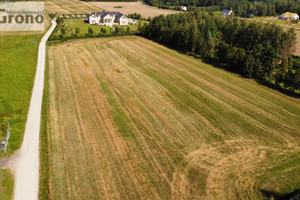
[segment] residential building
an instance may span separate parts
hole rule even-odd
[[[123,14],[119,12],[108,12],[104,11],[102,12],[96,12],[90,13],[88,16],[87,15],[89,24],[102,25],[112,26],[116,24],[119,25],[128,25],[129,19]]]
[[[182,6],[180,7],[182,11],[187,11],[187,7],[186,6]]]
[[[233,11],[231,10],[223,10],[222,13],[222,15],[227,16],[229,16],[233,14]]]
[[[299,15],[296,13],[286,12],[282,14],[281,14],[279,18],[279,19],[286,20],[299,20]]]

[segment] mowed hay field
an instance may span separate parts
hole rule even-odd
[[[146,5],[141,2],[91,2],[91,4],[109,11],[118,11],[122,13],[128,15],[126,14],[136,13],[141,14],[143,18],[153,17],[161,15],[166,15],[175,13],[179,13],[179,11],[163,9],[158,9],[160,8],[153,7]]]
[[[102,9],[95,5],[91,4],[91,3],[79,0],[46,0],[45,3],[45,9],[47,13],[51,13],[68,14],[87,14],[91,12],[97,12],[102,11]]]
[[[45,8],[47,13],[71,14],[87,14],[91,12],[99,12],[103,10],[112,11],[118,11],[124,14],[139,13],[145,18],[157,16],[161,15],[165,15],[174,13],[178,13],[178,11],[162,9],[155,8],[144,4],[139,2],[87,2],[79,0],[46,0],[45,3]]]
[[[143,38],[133,36],[72,41],[49,47],[49,76],[50,102],[49,111],[50,171],[49,190],[51,199],[265,199],[261,191],[270,191],[278,193],[287,193],[300,188],[300,100],[289,97],[236,75],[203,63],[198,59],[185,55]]]

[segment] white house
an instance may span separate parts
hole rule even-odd
[[[182,11],[187,11],[187,7],[186,6],[182,6],[180,7]]]
[[[102,25],[112,26],[116,24],[121,25],[128,25],[129,19],[123,14],[119,12],[107,12],[103,11],[105,12],[96,12],[90,13],[88,16],[87,15],[89,24]]]
[[[233,11],[231,10],[223,10],[222,13],[222,15],[227,16],[229,16],[233,14]]]
[[[299,20],[299,15],[295,13],[287,12],[282,14],[281,14],[279,18],[279,19],[286,20]]]

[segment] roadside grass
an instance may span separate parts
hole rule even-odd
[[[168,199],[267,199],[260,191],[273,191],[280,194],[285,194],[300,189],[300,167],[299,146],[300,112],[299,99],[290,97],[263,86],[250,79],[246,79],[221,69],[216,68],[190,56],[182,54],[146,39],[134,36],[79,40],[51,46],[49,51],[50,87],[50,108],[49,123],[51,127],[50,140],[50,172],[51,196],[55,199],[93,198],[116,199],[138,199],[142,197]]]
[[[10,200],[12,199],[14,184],[14,179],[12,174],[9,170],[5,169],[1,169],[2,174],[0,176],[0,200]]]
[[[19,148],[22,142],[24,131],[32,90],[35,75],[39,42],[42,36],[43,35],[20,35],[16,36],[0,36],[0,122],[10,122],[11,129],[11,133],[7,151],[7,155],[10,155]]]
[[[39,198],[40,200],[44,200],[49,199],[49,181],[48,183],[49,177],[49,145],[49,138],[48,134],[50,133],[49,129],[50,127],[48,122],[49,118],[48,119],[49,109],[49,87],[48,83],[49,77],[49,70],[48,57],[48,53],[46,56],[45,72],[44,89],[43,98],[42,109],[41,120],[40,141],[40,169],[39,190]],[[47,53],[48,51],[48,45],[47,48]]]

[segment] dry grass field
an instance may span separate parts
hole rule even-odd
[[[112,11],[118,11],[123,13],[124,14],[138,13],[142,15],[143,18],[153,17],[161,15],[166,15],[176,13],[177,13],[180,11],[161,9],[157,8],[146,5],[140,2],[92,2],[90,3],[105,10]]]
[[[92,4],[88,2],[77,0],[46,0],[45,3],[45,7],[46,11],[50,13],[69,14],[83,14],[92,12],[97,11],[101,11],[102,9],[97,6]]]
[[[143,38],[133,36],[125,37],[70,41],[49,48],[49,74],[50,104],[49,112],[50,174],[50,199],[263,199],[262,190],[280,193],[287,193],[300,188],[300,100],[289,97],[256,83],[212,66]]]
[[[152,17],[157,16],[163,14],[165,15],[177,12],[179,11],[166,10],[148,6],[141,3],[135,2],[88,2],[77,0],[46,0],[45,5],[46,11],[50,13],[69,14],[81,14],[105,10],[112,11],[119,11],[125,14],[135,13],[135,12],[140,14],[144,17]]]
[[[295,50],[294,55],[300,56],[300,30],[295,30],[297,36],[296,51]]]

